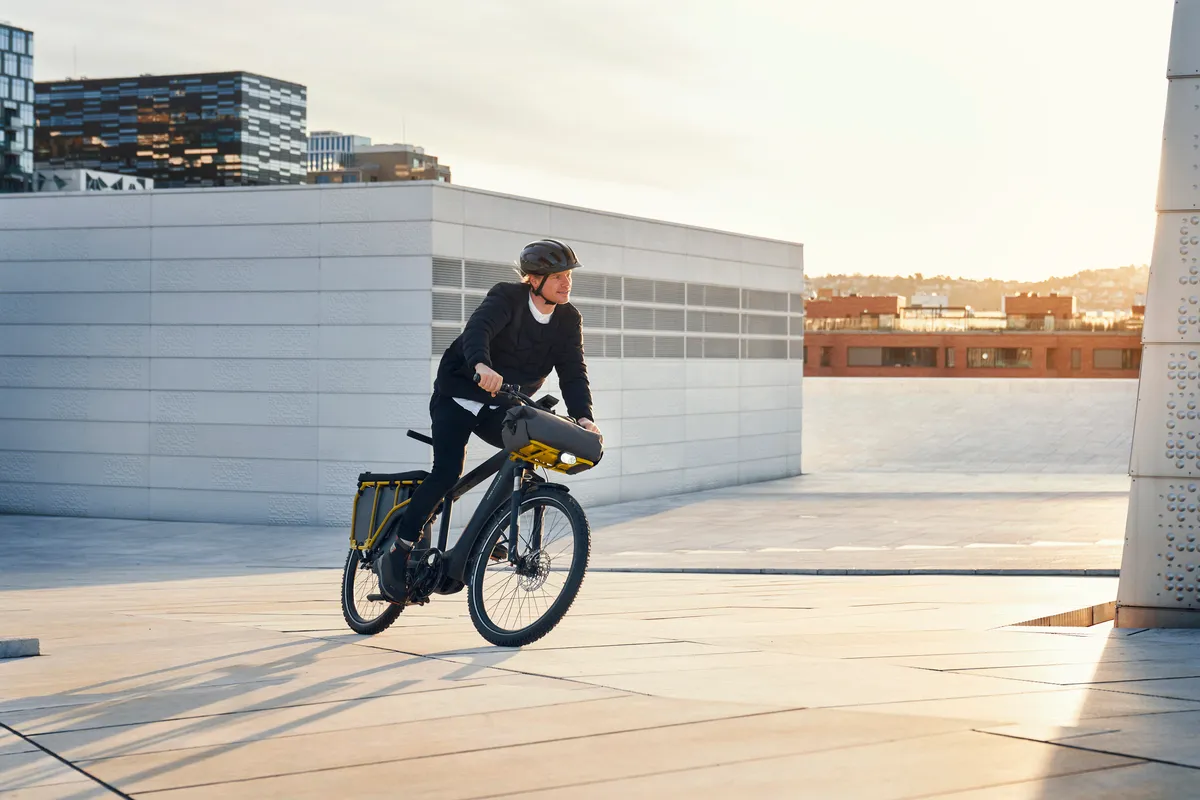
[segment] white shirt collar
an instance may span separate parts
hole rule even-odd
[[[552,308],[550,312],[542,313],[536,306],[532,298],[532,291],[528,298],[528,303],[530,310],[537,321],[542,324],[547,324],[550,320],[554,309]]]

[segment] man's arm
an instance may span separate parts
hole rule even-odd
[[[474,370],[481,364],[489,368],[492,366],[490,356],[490,343],[495,336],[511,319],[512,311],[511,302],[501,293],[500,286],[495,286],[488,294],[466,323],[462,336],[462,343],[466,362],[469,368]]]
[[[559,379],[559,385],[566,403],[568,414],[578,420],[586,428],[593,418],[592,399],[583,348],[582,333],[582,319],[576,310],[576,320],[567,326],[566,339],[557,350],[558,356],[554,367]]]

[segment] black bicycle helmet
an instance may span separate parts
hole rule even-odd
[[[581,266],[571,247],[557,240],[551,239],[543,239],[527,244],[520,253],[518,268],[523,275],[538,276],[545,276],[574,269]]]

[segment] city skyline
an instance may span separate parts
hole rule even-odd
[[[577,3],[568,8],[543,0],[481,7],[461,0],[413,10],[364,3],[360,17],[375,20],[344,39],[317,35],[342,26],[345,16],[319,5],[262,3],[255,8],[278,32],[264,40],[257,25],[212,27],[194,48],[195,20],[166,16],[145,0],[122,0],[121,25],[112,24],[112,9],[66,0],[53,7],[0,12],[0,16],[39,35],[36,80],[242,69],[302,84],[309,88],[309,129],[352,130],[375,139],[418,142],[454,165],[456,182],[507,193],[805,243],[807,267],[813,275],[849,272],[944,274],[1026,280],[1150,259],[1164,91],[1162,47],[1170,24],[1171,3],[1014,2],[994,9],[930,0],[898,7],[880,2],[765,4]],[[204,18],[219,19],[236,6],[217,0]],[[394,46],[396,30],[425,31]]]

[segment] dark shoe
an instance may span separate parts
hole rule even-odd
[[[508,559],[508,551],[506,546],[502,543],[497,543],[492,550],[490,557],[492,561],[504,561]]]
[[[398,538],[394,538],[375,562],[375,570],[379,580],[380,592],[390,602],[403,604],[407,597],[407,566],[414,544]]]

